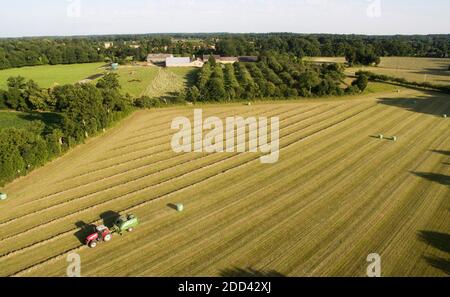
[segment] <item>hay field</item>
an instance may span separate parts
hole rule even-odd
[[[404,78],[410,81],[425,82],[425,81],[437,84],[450,84],[450,72],[448,68],[450,64],[450,58],[422,58],[400,57],[382,57],[380,65],[377,67],[353,67],[347,69],[347,74],[352,75],[356,72],[361,69],[379,74],[381,74]]]
[[[116,72],[119,76],[119,80],[123,93],[128,93],[133,97],[139,97],[145,95],[151,97],[157,97],[170,96],[172,92],[177,92],[182,90],[187,86],[192,85],[193,76],[195,73],[196,69],[191,67],[169,68],[138,66],[120,66]]]
[[[100,68],[106,64],[104,63],[88,63],[84,64],[58,65],[52,65],[34,66],[8,69],[4,70],[0,70],[0,89],[7,89],[7,79],[12,76],[21,76],[27,79],[31,79],[38,83],[40,87],[47,88],[53,87],[56,85],[70,84],[78,82],[87,78],[104,72],[104,68]]]
[[[212,105],[204,108],[205,115],[228,116],[280,116],[280,162],[270,165],[260,163],[259,154],[244,153],[206,154],[174,154],[170,147],[171,134],[170,123],[175,116],[193,116],[193,108],[183,107],[137,112],[118,126],[76,148],[61,158],[0,189],[8,194],[8,200],[0,202],[0,276],[64,276],[68,264],[66,258],[69,252],[78,252],[81,257],[81,273],[85,276],[216,276],[245,275],[255,272],[273,275],[302,276],[365,276],[367,254],[378,253],[382,256],[382,276],[444,276],[449,274],[449,237],[448,210],[450,206],[450,122],[442,117],[443,113],[450,114],[450,104],[448,96],[403,89],[401,93],[393,92],[369,95],[351,100],[333,100],[279,103],[258,103],[251,106],[235,105]],[[96,249],[87,248],[79,241],[84,236],[82,226],[94,222],[109,221],[115,213],[136,213],[142,224],[132,233],[114,236],[112,242],[100,244]],[[379,133],[398,136],[398,142],[374,138]],[[171,207],[171,203],[184,203],[185,211],[179,214]]]
[[[113,72],[118,74],[122,92],[126,94],[127,93],[134,97],[140,97],[156,77],[160,68],[155,67],[133,66],[120,66],[118,70]]]
[[[305,60],[308,61],[319,63],[339,63],[343,64],[347,62],[346,61],[345,57],[305,57]]]

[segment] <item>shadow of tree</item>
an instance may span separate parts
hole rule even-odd
[[[192,71],[188,72],[188,74],[186,76],[186,86],[189,88],[194,86],[198,78],[198,75],[200,71],[200,69],[193,69]]]
[[[448,259],[441,258],[437,257],[424,257],[427,262],[429,265],[442,271],[448,275],[450,275],[450,260]]]
[[[390,106],[397,107],[405,109],[409,111],[433,115],[437,116],[442,117],[443,114],[450,114],[450,106],[448,105],[444,112],[437,112],[430,110],[430,106],[436,103],[443,104],[449,104],[450,102],[448,95],[442,94],[437,92],[427,91],[423,91],[428,95],[415,98],[391,98],[387,97],[378,99],[378,103]]]
[[[286,276],[274,270],[266,271],[262,271],[251,268],[246,268],[246,269],[235,267],[227,269],[225,269],[220,271],[220,276],[225,277],[286,277]]]
[[[52,129],[60,128],[61,124],[63,120],[63,116],[61,114],[49,112],[30,112],[26,113],[18,113],[18,117],[24,120],[29,121],[33,121],[37,120],[41,121],[46,125],[45,132],[51,132]]]
[[[420,231],[418,234],[419,239],[424,242],[444,252],[449,253],[450,253],[450,234],[440,233],[441,232],[427,231]]]
[[[449,76],[448,69],[447,70],[448,64],[447,67],[444,65],[438,68],[426,68],[419,71],[414,71],[413,73],[421,75],[438,76],[448,77]],[[444,81],[447,82],[449,81]]]
[[[450,234],[432,231],[420,231],[417,236],[420,240],[429,245],[439,250],[448,254],[450,253]],[[450,258],[446,258],[448,259],[432,256],[424,256],[424,258],[428,264],[436,268],[441,270],[447,274],[450,274]]]
[[[438,150],[431,150],[432,152],[442,154],[446,156],[450,156],[450,151]]]
[[[433,173],[415,172],[411,172],[417,176],[421,177],[430,181],[440,183],[438,184],[446,185],[450,187],[450,176],[445,175],[443,174]]]

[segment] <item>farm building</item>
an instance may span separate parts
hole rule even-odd
[[[196,62],[198,65],[200,61],[197,60],[192,62],[190,57],[171,57],[166,59],[166,67],[191,67],[195,66]],[[200,67],[202,66],[198,66],[196,67]]]
[[[173,58],[173,55],[171,54],[157,53],[155,54],[148,54],[147,58],[147,62],[150,63],[161,63],[165,62],[167,58]]]
[[[205,62],[207,62],[211,56],[211,55],[203,55],[202,57],[202,61]],[[221,57],[220,55],[212,55],[215,59],[217,61],[219,61]]]
[[[227,64],[230,63],[230,64],[234,63],[238,61],[238,57],[223,57],[219,55],[213,55],[217,63]],[[209,59],[211,55],[203,55],[202,60],[203,62],[207,62]]]
[[[104,44],[104,48],[107,49],[111,48],[114,44],[113,42],[105,42]]]
[[[259,58],[256,56],[239,56],[238,58],[239,62],[258,62]]]
[[[219,61],[219,63],[226,64],[232,64],[238,62],[238,57],[221,57]]]
[[[201,59],[197,59],[193,61],[189,64],[191,64],[190,66],[194,67],[198,67],[199,68],[203,67],[204,63]]]

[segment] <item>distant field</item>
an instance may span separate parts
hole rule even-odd
[[[396,69],[417,70],[443,71],[447,71],[450,63],[450,58],[425,58],[403,57],[383,57],[379,66],[381,68],[392,68]]]
[[[144,95],[155,97],[166,95],[171,92],[176,92],[186,87],[194,84],[196,68],[187,67],[173,68],[168,68],[133,66],[121,66],[116,72],[119,76],[119,80],[124,93],[128,93],[135,98]],[[105,65],[104,63],[91,63],[87,64],[58,65],[52,66],[48,65],[8,69],[0,71],[0,89],[7,89],[7,79],[12,76],[22,76],[28,79],[32,79],[42,87],[47,88],[58,85],[75,83],[105,72],[101,67]]]
[[[306,57],[305,60],[314,62],[323,63],[346,63],[345,57]]]
[[[32,79],[42,87],[47,88],[57,85],[69,84],[78,82],[96,74],[103,73],[104,69],[99,68],[106,63],[88,63],[86,64],[56,65],[51,65],[37,66],[0,70],[0,88],[4,90],[7,86],[7,79],[12,76],[22,76],[28,79]]]
[[[148,85],[146,89],[143,94],[144,94],[150,97],[154,97],[173,96],[173,93],[178,92],[184,89],[188,84],[189,79],[189,75],[195,68],[159,68],[158,74],[152,83]]]
[[[194,85],[195,83],[197,73],[200,69],[199,68],[185,67],[171,67],[173,68],[168,68],[168,70],[176,75],[184,81],[185,86],[190,87]]]
[[[159,68],[155,67],[129,66],[121,66],[116,72],[119,76],[119,81],[121,85],[123,93],[129,93],[133,97],[140,97],[150,84],[151,84],[158,74]]]
[[[177,92],[188,86],[193,85],[195,77],[196,68],[187,67],[167,68],[153,67],[131,66],[122,66],[117,71],[123,92],[128,93],[133,97],[139,97],[143,95],[154,97],[168,96],[173,92]]]
[[[347,74],[352,75],[357,71],[361,69],[379,74],[381,74],[404,78],[411,81],[423,82],[427,81],[437,84],[450,84],[450,71],[448,71],[448,67],[450,64],[450,59],[426,58],[395,57],[383,57],[379,66],[377,67],[353,67],[347,69]]]
[[[348,75],[354,75],[356,71],[363,70],[370,71],[375,73],[404,78],[411,81],[423,82],[426,81],[438,84],[450,84],[450,72],[448,68],[450,64],[450,58],[426,58],[404,57],[382,57],[380,65],[377,67],[355,67],[347,68],[346,73]],[[344,63],[346,62],[344,57],[309,57],[305,60],[321,63]]]

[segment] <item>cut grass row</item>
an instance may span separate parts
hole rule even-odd
[[[45,196],[36,196],[30,197],[29,201],[21,201],[21,204],[13,211],[17,211],[25,206],[28,208],[34,209],[33,203],[34,204],[41,207],[41,209],[46,209],[52,205],[45,205],[44,202],[50,202],[54,205],[60,205],[61,201],[55,199],[57,195],[65,194],[69,191],[74,190],[78,190],[83,187],[93,184],[99,184],[105,186],[102,188],[110,189],[112,185],[105,184],[105,180],[117,176],[122,176],[126,173],[126,180],[136,180],[130,173],[137,168],[130,166],[132,165],[128,160],[122,164],[126,166],[119,173],[115,173],[112,175],[104,175],[99,176],[88,174],[86,179],[73,187],[69,187],[67,183],[62,185],[60,191],[55,191]],[[143,178],[149,174],[158,174],[167,169],[171,169],[176,164],[181,165],[189,163],[194,160],[191,156],[181,155],[170,153],[171,157],[167,159],[167,156],[163,155],[159,158],[155,160],[148,161],[142,166],[138,166],[137,169],[147,168],[150,167],[150,172],[144,172]],[[105,168],[107,174],[111,173],[111,166]],[[167,152],[167,150],[163,150],[157,153],[162,153]],[[22,212],[20,219],[26,214]],[[272,110],[267,112],[273,113],[276,111]],[[205,155],[200,155],[196,159],[204,156]],[[173,160],[175,164],[170,164]],[[110,160],[115,160],[115,158],[111,158]],[[77,192],[78,195],[83,192]],[[137,173],[142,174],[139,170]],[[120,185],[121,181],[117,184]],[[0,223],[0,224],[4,224],[5,222]],[[160,139],[161,142],[164,139]],[[63,197],[67,199],[67,196]],[[116,166],[117,164],[112,165]]]
[[[168,178],[163,181],[159,180],[154,183],[150,182],[146,182],[143,184],[148,185],[148,184],[155,185],[159,185],[166,182],[167,181],[173,182],[173,180],[174,176],[169,176]],[[192,168],[188,168],[186,172],[191,173],[201,169],[205,166],[205,164],[201,164],[201,165],[194,169]],[[123,199],[127,197],[127,196],[130,192],[127,192],[128,193],[121,195],[116,195],[117,199]],[[111,199],[108,200],[109,196],[105,195],[102,201],[110,201]],[[80,201],[77,201],[76,209],[80,209]],[[138,192],[141,191],[141,188],[137,188],[136,190],[132,191],[131,192],[132,193]],[[40,223],[42,223],[42,217],[44,217],[41,213],[40,215]],[[46,208],[45,211],[52,211],[52,208]],[[187,173],[181,173],[181,175],[179,173],[178,176],[184,176]],[[112,190],[112,188],[108,186],[107,191]],[[21,235],[26,235],[26,232],[22,232]],[[6,224],[10,224],[14,222],[13,221],[11,221]],[[214,158],[213,162],[218,162]],[[127,185],[121,184],[119,185],[121,186],[125,186]],[[60,204],[56,207],[64,206]],[[126,190],[128,191],[129,187],[126,187]],[[209,162],[206,166],[210,166]],[[19,219],[23,219],[24,217],[23,216]],[[229,159],[228,156],[225,160]],[[205,157],[208,158],[212,156],[210,156]],[[79,197],[75,199],[79,200]],[[32,214],[38,214],[36,212]],[[221,158],[219,161],[222,162]],[[85,198],[90,198],[88,197],[82,197]],[[144,188],[148,188],[147,186]],[[12,239],[14,238],[10,238],[8,239]],[[87,195],[90,196],[91,194]]]
[[[340,272],[348,266],[348,248],[341,247],[338,239],[333,239],[333,232],[347,235],[336,236],[349,244],[358,240],[350,235],[350,229],[364,229],[360,234],[364,238],[365,225],[361,214],[370,215],[364,208],[366,204],[374,208],[376,213],[383,214],[384,210],[377,211],[375,201],[382,198],[375,196],[365,199],[365,192],[374,195],[380,191],[379,184],[371,178],[372,165],[379,165],[378,181],[389,185],[390,177],[405,176],[404,172],[410,165],[395,167],[396,162],[402,163],[401,146],[408,141],[411,150],[406,159],[418,164],[425,161],[417,155],[433,143],[424,143],[414,148],[411,138],[426,138],[432,124],[438,127],[429,138],[437,138],[438,133],[445,134],[447,126],[438,118],[383,105],[372,106],[368,103],[352,106],[345,116],[329,114],[323,122],[317,121],[308,127],[309,121],[297,125],[305,131],[292,126],[282,132],[282,154],[288,161],[269,167],[261,166],[257,157],[241,156],[231,156],[233,163],[228,167],[220,163],[201,171],[202,178],[188,176],[188,180],[173,185],[172,191],[155,196],[155,200],[149,200],[152,191],[142,193],[141,198],[132,198],[138,203],[129,205],[143,221],[141,232],[100,247],[102,252],[113,254],[131,245],[137,249],[130,257],[107,263],[90,250],[80,246],[73,236],[75,228],[59,236],[56,229],[48,230],[48,235],[56,235],[49,240],[0,258],[1,265],[11,274],[20,271],[27,273],[63,274],[65,270],[64,252],[75,250],[81,252],[84,263],[83,268],[91,275],[137,274],[150,275],[207,275],[216,274],[218,268],[233,264],[242,265],[257,263],[258,268],[273,268],[289,274],[300,274],[298,266],[304,267],[303,273],[335,273],[318,264],[320,256],[330,262],[330,252],[335,244],[347,259],[333,269]],[[401,135],[401,145],[368,138],[368,130]],[[164,207],[166,202],[186,201],[188,207],[185,215],[174,218],[173,213]],[[440,112],[448,107],[420,103],[419,112]],[[360,273],[360,267],[365,264],[363,257],[362,263],[350,270],[352,275]],[[356,175],[362,182],[358,190],[352,191]],[[278,256],[292,252],[295,257],[282,261]],[[437,204],[442,197],[442,186],[434,196]],[[302,256],[309,253],[317,256],[310,262]],[[130,269],[116,271],[124,261]],[[334,223],[341,216],[332,216],[336,210],[344,218],[338,223]],[[390,198],[394,195],[390,186],[388,190],[383,190]],[[314,245],[323,246],[319,253],[314,253]],[[293,116],[287,121],[298,122],[299,118]],[[411,213],[414,207],[409,206],[404,212]],[[360,224],[352,224],[353,215]],[[120,211],[121,204],[110,204],[119,207],[114,209]],[[387,123],[395,128],[390,132]],[[46,245],[52,246],[51,251],[46,250]],[[302,207],[300,212],[289,212],[298,209]],[[29,238],[27,242],[34,242],[34,238]],[[318,238],[314,234],[325,234]],[[301,234],[309,229],[311,233]],[[89,217],[95,218],[91,211]],[[262,174],[250,174],[256,171]],[[339,204],[332,204],[339,199]],[[402,220],[409,218],[405,215]]]
[[[90,264],[94,265],[94,263],[92,263],[89,261]],[[253,234],[251,231],[249,234]],[[102,267],[102,272],[103,270],[103,268],[106,268],[104,267]],[[108,274],[108,272],[104,272],[107,274]],[[183,230],[180,230],[181,233]],[[173,238],[177,238],[179,237],[175,237]],[[249,199],[250,201],[252,200],[250,199]],[[147,256],[149,255],[147,254],[146,254]],[[113,264],[112,267],[114,266]],[[245,218],[245,215],[244,216]]]

